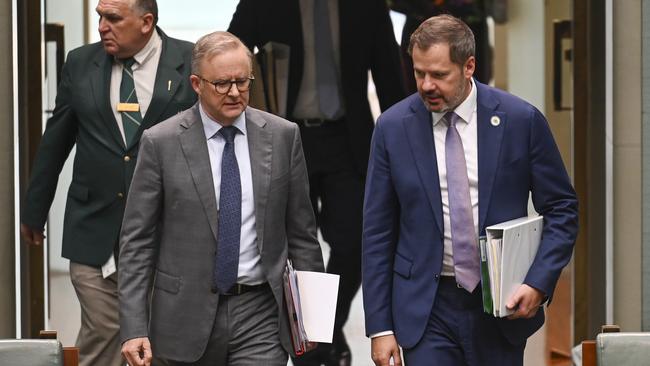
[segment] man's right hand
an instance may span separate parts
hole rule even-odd
[[[386,366],[390,365],[390,359],[393,358],[394,364],[396,366],[401,366],[402,363],[399,346],[394,335],[385,335],[383,336],[379,336],[371,339],[371,357],[376,366]]]
[[[143,337],[141,338],[134,338],[127,341],[123,343],[121,353],[125,357],[127,361],[130,366],[150,366],[152,359],[152,352],[150,343],[148,337]]]
[[[20,228],[22,237],[25,242],[30,245],[42,245],[45,237],[42,230],[37,230],[30,227],[26,225],[21,223]]]

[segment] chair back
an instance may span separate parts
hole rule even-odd
[[[26,339],[6,339],[0,341],[0,365],[7,366],[20,366],[24,365],[37,366],[63,366],[63,350],[60,342],[56,340]]]
[[[597,361],[598,366],[650,365],[650,333],[644,332],[622,332],[620,333],[601,333],[597,335],[596,343]]]

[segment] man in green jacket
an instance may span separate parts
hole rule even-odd
[[[135,166],[140,136],[145,129],[190,107],[196,102],[196,96],[189,82],[192,43],[167,37],[157,26],[158,14],[156,0],[99,0],[96,10],[100,17],[98,28],[102,41],[80,47],[70,52],[63,69],[53,116],[49,119],[35,159],[22,213],[21,233],[27,243],[38,245],[43,242],[43,230],[56,189],[59,174],[72,148],[76,145],[72,182],[69,187],[64,220],[62,256],[70,260],[70,276],[81,306],[81,327],[77,339],[81,365],[124,365],[120,352],[117,287],[115,256],[126,199]]]

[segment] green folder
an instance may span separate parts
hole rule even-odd
[[[482,290],[483,308],[485,313],[492,314],[493,312],[493,301],[491,291],[489,270],[487,260],[487,251],[486,246],[487,240],[486,236],[479,236],[479,245],[481,260],[481,282]]]

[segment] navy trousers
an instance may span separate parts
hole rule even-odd
[[[483,312],[480,284],[472,294],[457,286],[453,277],[441,277],[435,301],[423,337],[415,347],[403,350],[405,366],[430,366],[434,365],[449,366],[484,366],[491,365],[510,366],[523,365],[523,356],[525,344],[513,345],[504,338],[495,318]]]

